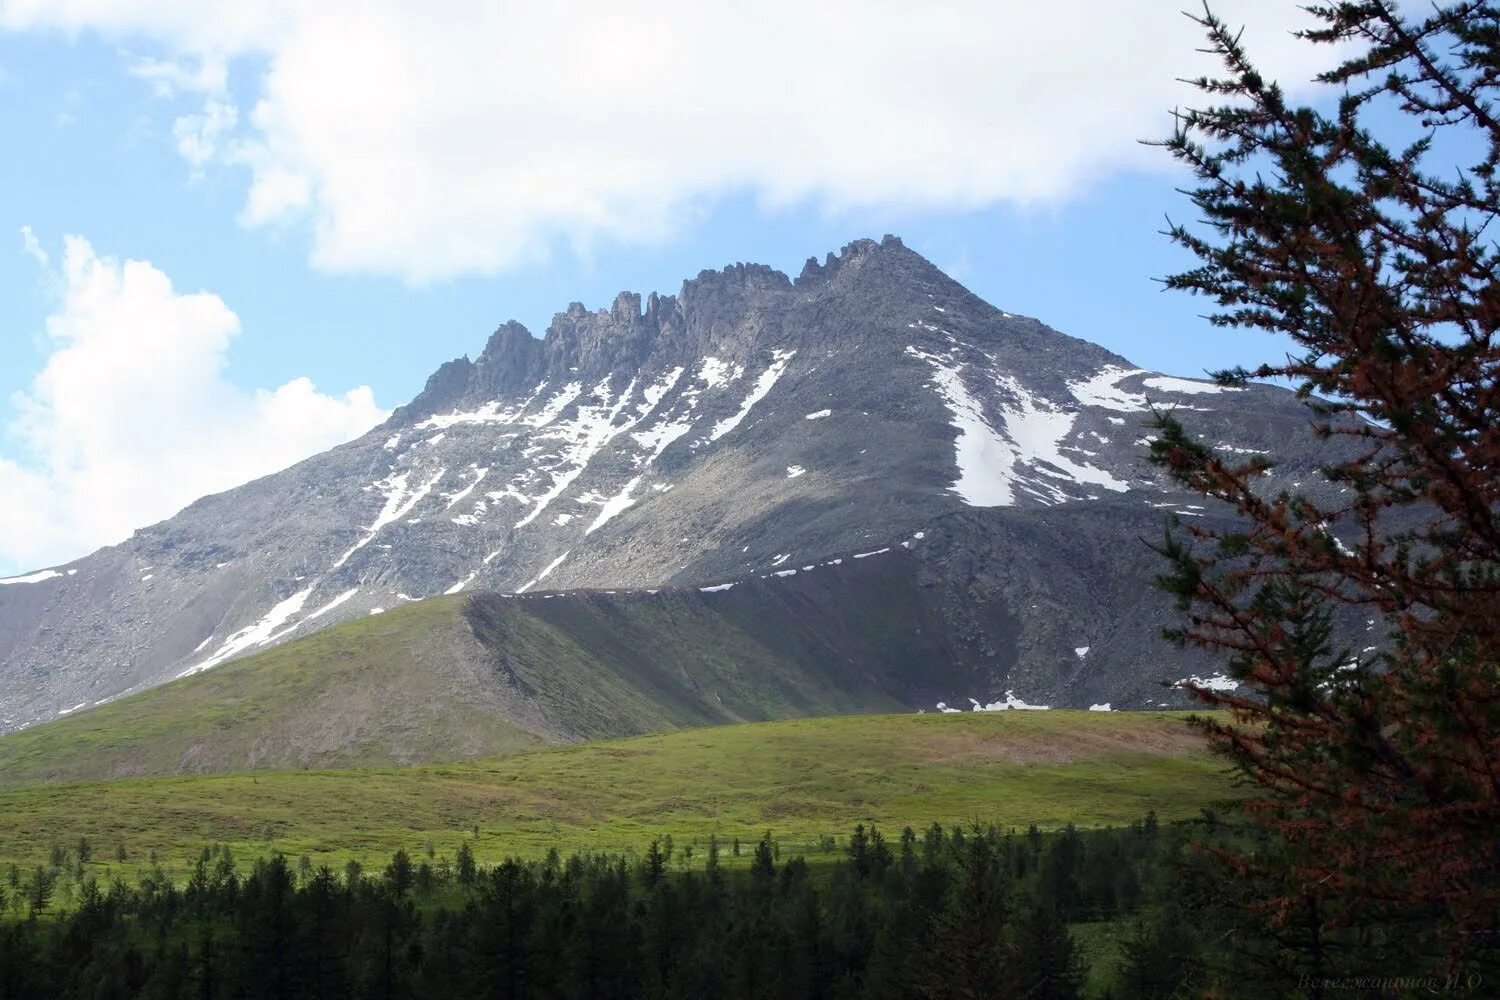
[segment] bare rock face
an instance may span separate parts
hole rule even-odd
[[[1140,539],[1159,536],[1164,516],[1214,517],[1144,463],[1149,405],[1184,408],[1194,431],[1229,448],[1273,455],[1278,478],[1311,479],[1317,464],[1303,409],[1290,392],[1263,386],[1236,390],[1140,370],[1112,352],[987,305],[894,238],[854,243],[792,279],[765,266],[741,264],[699,274],[673,296],[621,294],[606,311],[570,305],[538,340],[516,322],[499,327],[478,357],[442,364],[418,396],[370,434],[271,476],[198,501],[174,517],[70,565],[0,582],[0,731],[18,728],[402,602],[457,591],[651,587],[761,577],[902,546],[921,562],[927,585],[947,588],[948,627],[964,630],[967,606],[1007,620],[1006,654],[987,658],[963,697],[1119,707],[1172,701],[1157,682],[1199,672],[1189,656],[1155,639],[1169,609],[1148,583],[1160,566]]]

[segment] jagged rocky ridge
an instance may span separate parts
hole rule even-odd
[[[1303,409],[1290,392],[1270,387],[1236,389],[1139,370],[1112,352],[987,305],[895,239],[856,242],[792,278],[759,264],[703,272],[673,296],[621,294],[607,311],[571,305],[539,340],[515,322],[498,329],[477,359],[444,363],[417,397],[366,436],[240,488],[200,500],[172,518],[79,561],[0,583],[0,731],[28,725],[413,599],[459,591],[659,587],[786,573],[822,559],[902,544],[973,607],[1004,607],[1010,641],[951,691],[950,702],[1003,700],[1009,690],[1030,703],[1138,705],[1172,700],[1158,682],[1203,671],[1203,664],[1155,638],[1168,610],[1147,583],[1160,566],[1140,539],[1159,536],[1164,516],[1213,517],[1144,462],[1150,404],[1189,410],[1193,430],[1229,449],[1273,454],[1287,483],[1313,477],[1317,462]],[[985,631],[956,605],[948,627]]]

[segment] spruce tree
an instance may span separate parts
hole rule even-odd
[[[55,880],[51,870],[42,866],[37,866],[30,881],[27,898],[32,917],[38,917],[46,911],[51,902],[55,885]]]
[[[863,824],[858,824],[850,838],[847,850],[848,857],[855,874],[862,878],[867,877],[871,871],[871,865],[868,853],[869,839]]]
[[[196,965],[194,976],[197,984],[196,993],[200,1000],[211,1000],[218,995],[219,985],[219,957],[216,947],[212,923],[205,923],[202,929],[196,955]]]
[[[648,889],[653,889],[662,883],[665,877],[667,862],[667,857],[663,851],[659,840],[653,839],[646,856],[643,872],[643,879]]]
[[[775,865],[770,833],[757,842],[754,852],[751,867],[752,880],[759,886],[768,886],[774,878],[775,872]]]
[[[1010,955],[1005,938],[1009,913],[1007,901],[1008,890],[988,838],[976,828],[969,837],[960,837],[957,829],[953,839],[961,851],[947,906],[937,919],[932,950],[921,958],[925,966],[921,976],[921,989],[929,997],[1004,997],[1009,980],[1005,973]]]
[[[354,859],[350,859],[346,864],[344,870],[345,885],[348,890],[352,892],[361,882],[363,869],[360,863]]]
[[[1199,929],[1192,925],[1186,912],[1169,897],[1153,915],[1136,921],[1120,945],[1118,992],[1119,1000],[1160,1000],[1181,995],[1201,985],[1202,963],[1200,957]]]
[[[474,884],[477,874],[477,868],[472,849],[467,841],[462,841],[459,846],[456,857],[456,872],[459,883],[468,888]]]
[[[398,849],[385,871],[385,882],[393,897],[399,901],[404,899],[411,890],[415,882],[415,872],[409,857],[404,849]]]
[[[1017,930],[1013,961],[1009,969],[1014,995],[1029,1000],[1076,1000],[1083,975],[1070,935],[1055,905],[1050,900],[1040,899],[1035,902]]]
[[[1285,360],[1217,374],[1231,388],[1254,378],[1290,381],[1308,404],[1310,432],[1325,443],[1327,491],[1317,495],[1271,479],[1269,459],[1217,451],[1174,414],[1159,413],[1151,457],[1185,485],[1221,502],[1238,523],[1172,528],[1161,548],[1171,567],[1161,580],[1187,613],[1174,639],[1224,655],[1237,690],[1194,689],[1199,699],[1230,714],[1201,722],[1215,747],[1237,764],[1254,788],[1247,810],[1277,836],[1279,874],[1263,904],[1292,920],[1312,902],[1327,928],[1379,920],[1407,922],[1432,956],[1453,966],[1489,943],[1500,896],[1500,613],[1500,254],[1492,229],[1500,211],[1499,6],[1467,0],[1406,8],[1391,0],[1355,0],[1312,5],[1308,44],[1341,45],[1320,77],[1327,104],[1298,104],[1258,69],[1237,30],[1208,12],[1198,19],[1225,70],[1196,82],[1205,106],[1182,111],[1166,147],[1197,179],[1189,195],[1202,223],[1172,225],[1169,236],[1197,258],[1197,267],[1166,279],[1166,286],[1215,301],[1214,325],[1271,333],[1293,345]],[[1243,854],[1232,859],[1240,875],[1268,858]]]

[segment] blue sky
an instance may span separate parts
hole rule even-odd
[[[1134,140],[1164,132],[1194,40],[1170,3],[1146,18],[1101,2],[1094,64],[1077,80],[1056,75],[1067,37],[1046,38],[1034,4],[1014,4],[995,25],[1005,60],[937,25],[931,39],[871,8],[832,53],[814,25],[806,54],[780,36],[759,80],[735,75],[740,36],[760,29],[664,8],[660,24],[605,24],[596,34],[513,11],[474,27],[448,25],[405,4],[355,5],[322,20],[284,11],[242,18],[109,0],[0,3],[0,108],[9,154],[0,159],[0,512],[0,576],[77,557],[193,500],[336,443],[411,397],[439,362],[479,350],[491,329],[514,317],[537,333],[571,300],[605,306],[619,289],[672,292],[698,270],[745,259],[791,271],[857,237],[894,233],[990,302],[1111,348],[1145,367],[1184,375],[1264,357],[1272,345],[1257,337],[1212,331],[1197,317],[1206,304],[1161,292],[1153,281],[1187,260],[1159,234],[1166,217],[1192,213],[1164,154]],[[539,38],[564,35],[598,79],[550,75],[552,59],[497,79],[481,101],[466,82],[513,29]],[[657,60],[612,66],[616,45],[648,51],[670,24],[680,48],[705,50],[685,81],[662,78]],[[1260,31],[1269,61],[1305,78],[1310,59],[1285,37],[1294,5],[1268,5]],[[953,24],[990,17],[995,4],[955,5]],[[1160,61],[1112,52],[1116,45],[1165,47]],[[435,71],[453,51],[454,78]],[[469,35],[481,43],[464,69]]]
[[[1030,206],[997,205],[969,211],[913,211],[894,206],[839,211],[808,203],[762,208],[751,193],[727,191],[681,238],[651,247],[602,246],[586,257],[556,246],[551,260],[498,274],[413,285],[392,277],[320,273],[307,265],[307,234],[251,232],[236,222],[245,184],[233,171],[195,177],[171,144],[171,121],[188,103],[153,100],[150,83],[130,76],[118,50],[93,35],[76,39],[0,37],[0,111],[21,154],[0,159],[0,222],[11,235],[9,252],[0,257],[0,296],[12,305],[3,318],[0,393],[23,389],[44,363],[50,348],[38,334],[52,305],[38,263],[22,252],[21,225],[54,251],[63,234],[82,233],[103,253],[152,261],[182,289],[215,291],[240,316],[246,331],[231,348],[231,378],[249,388],[304,374],[328,389],[367,382],[388,406],[408,400],[437,363],[464,353],[476,353],[490,330],[513,317],[538,334],[572,300],[603,307],[622,289],[670,292],[701,269],[741,260],[767,263],[795,274],[808,256],[820,256],[856,238],[893,232],[988,301],[1116,350],[1144,366],[1185,375],[1260,355],[1264,344],[1205,331],[1198,303],[1160,293],[1153,280],[1183,265],[1187,258],[1158,234],[1166,217],[1192,214],[1174,187],[1183,176],[1131,168],[1091,180],[1064,199]]]

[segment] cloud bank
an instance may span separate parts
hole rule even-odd
[[[324,0],[314,3],[160,0],[0,0],[0,27],[99,33],[124,45],[159,49],[133,66],[160,94],[196,94],[202,108],[177,120],[173,139],[192,169],[244,170],[249,183],[240,219],[248,226],[307,227],[315,266],[334,271],[387,274],[418,282],[460,274],[494,272],[565,246],[666,239],[719,197],[750,192],[767,205],[948,211],[1065,198],[1112,170],[1169,168],[1168,157],[1137,142],[1169,130],[1168,110],[1192,96],[1176,79],[1211,70],[1199,32],[1174,3],[1080,0],[1070,5],[989,0],[766,2],[736,5],[666,0],[646,6],[591,0],[539,4],[477,0]],[[1306,17],[1291,0],[1217,0],[1217,13],[1248,24],[1246,40],[1263,67],[1289,84],[1305,82],[1329,56],[1290,36]],[[230,99],[225,66],[248,56],[257,78],[253,96]]]
[[[20,460],[0,458],[0,573],[55,564],[126,538],[134,528],[166,518],[193,500],[267,474],[365,432],[386,416],[365,385],[338,396],[325,395],[304,377],[270,390],[244,391],[224,380],[225,352],[240,328],[238,318],[215,294],[176,292],[168,276],[147,262],[100,257],[85,238],[67,236],[56,276],[58,301],[45,326],[53,352],[28,389],[12,398],[15,415],[0,427]],[[30,230],[23,230],[24,249],[41,263],[49,259]]]

